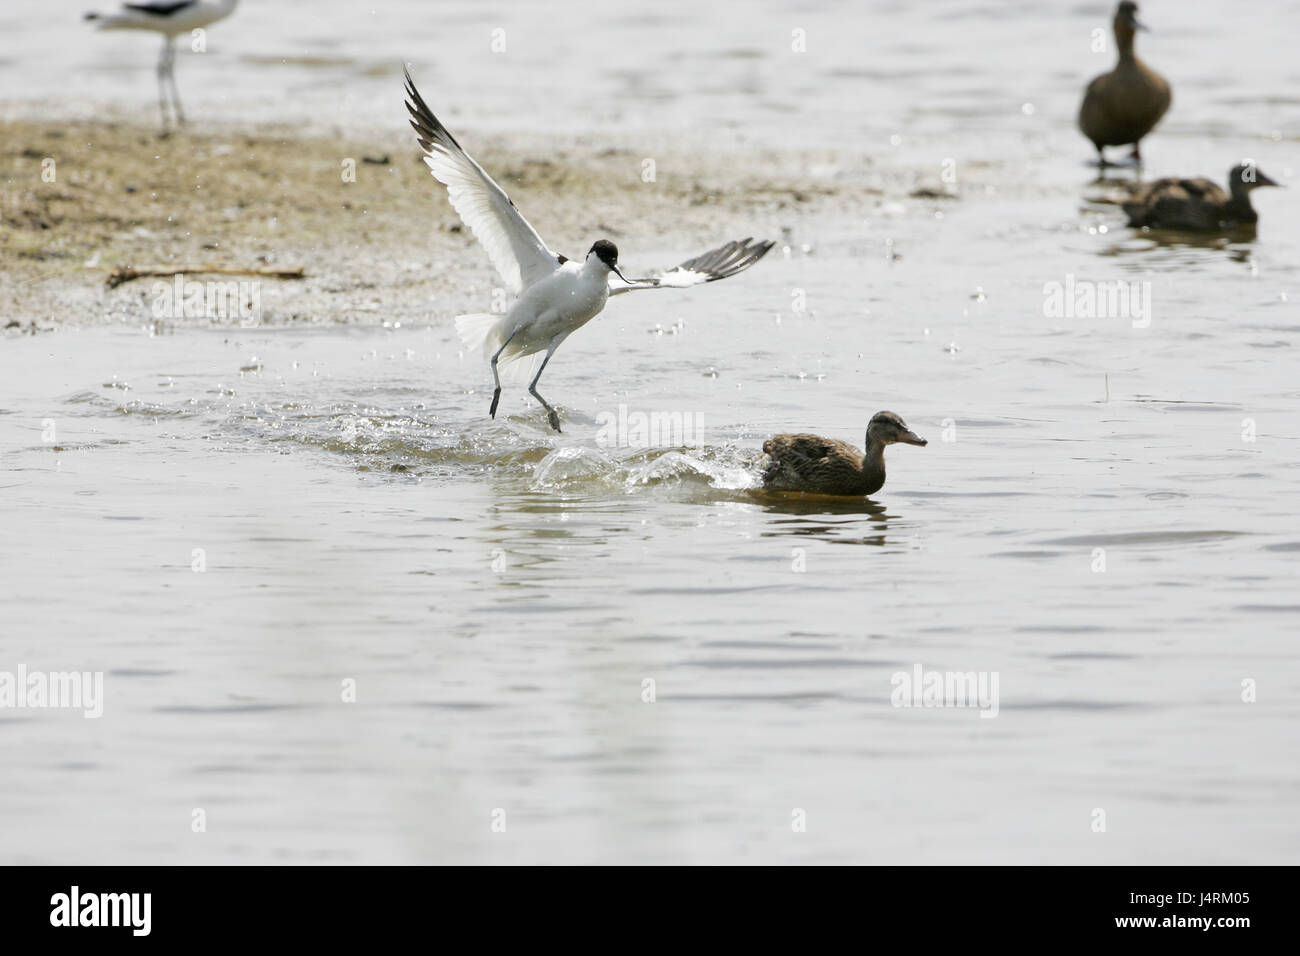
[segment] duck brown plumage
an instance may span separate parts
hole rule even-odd
[[[1229,186],[1228,192],[1206,178],[1165,178],[1135,187],[1132,197],[1123,204],[1130,226],[1180,230],[1211,231],[1256,224],[1258,216],[1250,201],[1250,192],[1257,187],[1279,185],[1251,164],[1245,163],[1230,168],[1227,179]]]
[[[884,450],[888,445],[899,442],[922,446],[928,443],[912,432],[898,415],[885,410],[874,415],[868,426],[864,453],[846,442],[810,434],[779,434],[766,441],[762,448],[767,458],[763,474],[764,486],[770,490],[795,491],[831,495],[871,495],[885,484]]]
[[[1110,72],[1097,77],[1088,85],[1079,113],[1079,127],[1097,149],[1101,165],[1106,165],[1103,147],[1133,144],[1132,158],[1141,161],[1140,142],[1157,124],[1169,108],[1171,101],[1171,87],[1165,79],[1138,59],[1134,51],[1134,36],[1137,29],[1145,29],[1137,18],[1137,4],[1126,0],[1118,5],[1113,21],[1113,28],[1119,55],[1116,67]]]

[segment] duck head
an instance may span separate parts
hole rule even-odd
[[[887,411],[882,411],[875,414],[869,423],[867,430],[867,445],[875,444],[881,446],[897,443],[903,443],[920,446],[925,446],[928,442],[911,431],[897,414]]]
[[[618,275],[625,283],[627,281],[617,266],[618,252],[616,245],[611,241],[603,239],[595,242],[589,251],[585,261],[588,266],[598,265],[604,268],[605,272],[611,271]]]
[[[1117,6],[1113,24],[1118,35],[1122,29],[1130,36],[1137,30],[1149,31],[1148,27],[1138,19],[1138,4],[1129,0],[1123,0]]]
[[[1252,162],[1245,161],[1230,168],[1228,175],[1228,181],[1233,197],[1243,198],[1253,189],[1263,186],[1272,186],[1277,187],[1281,185],[1273,180],[1256,167]]]
[[[1122,57],[1131,56],[1133,51],[1135,33],[1139,30],[1145,31],[1149,29],[1137,18],[1137,4],[1128,0],[1124,0],[1118,4],[1113,20],[1113,29],[1119,51]]]

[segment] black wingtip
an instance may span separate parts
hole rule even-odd
[[[756,243],[752,236],[731,242],[721,247],[710,257],[715,260],[710,264],[713,274],[708,281],[714,281],[732,276],[751,267],[765,256],[776,245],[774,240],[763,240]]]
[[[404,61],[402,69],[403,74],[405,91],[408,97],[415,99],[419,98],[410,69],[410,64]]]
[[[406,107],[414,117],[420,109],[428,110],[415,86],[408,64],[403,63],[404,90],[406,95]]]
[[[410,124],[416,132],[422,147],[426,150],[430,149],[435,139],[443,139],[457,150],[461,148],[455,138],[437,118],[422,97],[415,85],[410,72],[409,64],[404,63],[403,70],[407,100],[405,104],[411,117]]]

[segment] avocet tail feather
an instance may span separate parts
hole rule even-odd
[[[488,360],[501,349],[503,337],[498,326],[503,316],[499,314],[479,313],[456,316],[455,321],[456,329],[466,349],[471,352],[479,351]],[[502,383],[513,385],[530,383],[545,355],[544,351],[525,352],[517,348],[507,347],[498,358],[498,373]]]
[[[494,334],[496,325],[504,317],[498,314],[482,313],[458,315],[455,319],[455,327],[466,349],[472,352],[481,352],[488,358],[500,347],[499,336]]]
[[[529,385],[545,357],[545,351],[511,354],[508,349],[502,356],[498,363],[498,372],[503,385]]]

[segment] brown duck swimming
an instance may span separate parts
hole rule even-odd
[[[897,414],[883,410],[872,417],[867,429],[865,454],[847,443],[810,434],[779,434],[766,441],[763,450],[767,459],[763,475],[765,487],[772,490],[797,491],[829,495],[871,495],[885,484],[884,450],[887,445],[900,442],[924,447],[928,442],[912,432]]]
[[[1279,185],[1250,163],[1232,166],[1228,172],[1229,192],[1225,191],[1212,181],[1204,178],[1165,178],[1137,186],[1130,200],[1123,204],[1130,226],[1166,229],[1208,231],[1230,229],[1235,226],[1256,224],[1258,216],[1250,201],[1250,192],[1257,187]]]
[[[1171,88],[1166,80],[1139,60],[1134,53],[1134,36],[1137,29],[1147,29],[1137,20],[1137,3],[1124,0],[1117,7],[1113,22],[1113,28],[1119,56],[1115,69],[1092,80],[1086,90],[1079,115],[1079,128],[1093,143],[1099,153],[1099,165],[1106,166],[1104,147],[1133,144],[1132,158],[1141,163],[1140,140],[1153,129],[1169,108],[1171,101]]]

